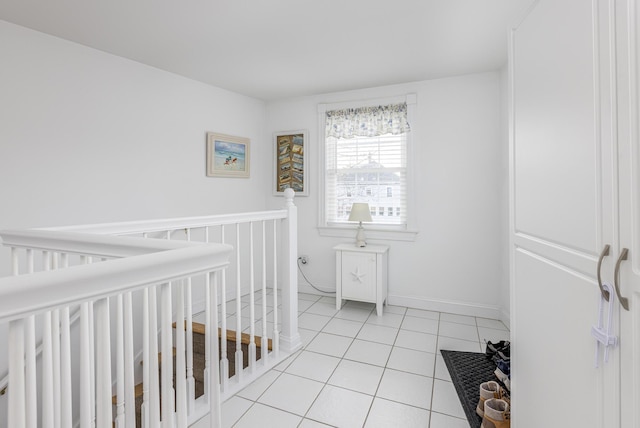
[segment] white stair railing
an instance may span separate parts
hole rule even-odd
[[[42,229],[16,232],[0,232],[4,245],[12,248],[12,260],[16,277],[0,279],[2,304],[14,298],[26,299],[29,288],[20,291],[10,282],[36,278],[42,292],[50,297],[50,303],[36,310],[27,305],[22,312],[11,312],[11,305],[0,304],[0,322],[9,320],[11,333],[12,365],[26,367],[24,378],[10,379],[9,400],[24,402],[15,406],[10,426],[69,426],[70,421],[81,426],[100,426],[113,418],[117,427],[135,426],[133,385],[143,379],[143,403],[141,414],[144,427],[186,426],[206,414],[213,404],[212,426],[221,421],[215,406],[302,346],[297,326],[297,286],[295,270],[297,256],[296,213],[292,192],[286,192],[284,210],[227,215]],[[209,246],[200,243],[215,244],[230,251],[231,270],[221,268],[161,277],[151,268],[144,286],[116,285],[112,280],[107,288],[89,295],[72,276],[78,295],[60,299],[71,288],[54,280],[65,271],[87,275],[91,272],[104,284],[102,275],[111,277],[118,262],[142,260]],[[203,313],[207,337],[204,379],[205,396],[195,400],[192,323],[198,313]],[[174,370],[172,358],[163,358],[161,371],[156,356],[160,344],[164,355],[172,355],[173,340],[172,321],[187,329],[176,328],[176,392],[170,375]],[[230,378],[226,339],[237,338],[235,353],[236,375]],[[78,349],[70,350],[70,325],[76,317],[80,319]],[[79,404],[67,399],[73,376],[79,376]],[[242,370],[243,352],[241,344],[243,330],[247,331],[249,366]],[[36,373],[36,337],[42,337],[42,360]],[[223,357],[218,360],[218,342],[212,334],[219,327]],[[127,285],[142,278],[121,278]],[[230,324],[232,335],[227,337],[227,322],[230,314]],[[36,403],[37,388],[41,389],[41,403]],[[35,273],[34,265],[41,265],[45,272]],[[209,389],[213,378],[220,387]],[[259,226],[262,233],[254,234],[254,226]],[[224,242],[236,244],[233,251]],[[160,391],[158,372],[163,376]],[[235,310],[228,314],[228,302]],[[144,359],[143,366],[132,363]],[[111,396],[114,392],[116,397],[112,407]],[[159,401],[171,403],[161,407]],[[93,336],[94,329],[102,334]],[[261,343],[261,353],[255,352]],[[21,392],[14,382],[20,382]]]

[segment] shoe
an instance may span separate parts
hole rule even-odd
[[[494,372],[499,381],[503,383],[507,388],[510,392],[510,361],[498,360],[496,369]]]
[[[508,402],[502,399],[496,398],[492,398],[485,401],[484,416],[481,424],[481,428],[510,428],[510,406]]]
[[[506,359],[504,358],[509,358],[510,352],[510,342],[505,340],[495,343],[489,342],[491,341],[486,342],[486,349],[485,354],[488,359],[493,359],[499,353],[503,354],[499,358]]]
[[[494,381],[488,381],[480,385],[479,392],[479,401],[476,408],[476,412],[480,417],[484,416],[485,401],[492,398],[504,398],[506,394],[502,387],[498,383]]]

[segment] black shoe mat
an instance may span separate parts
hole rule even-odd
[[[461,403],[471,428],[480,428],[482,420],[476,413],[476,409],[479,399],[479,387],[481,383],[493,380],[504,386],[496,377],[494,373],[496,368],[495,364],[482,353],[465,352],[441,350],[441,352]]]

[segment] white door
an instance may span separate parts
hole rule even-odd
[[[640,123],[639,96],[640,80],[639,76],[640,40],[637,29],[640,22],[640,12],[637,0],[618,0],[616,4],[615,19],[612,23],[616,36],[617,126],[614,141],[618,155],[616,168],[618,172],[618,229],[616,230],[615,251],[612,258],[613,268],[612,277],[616,277],[616,267],[618,268],[617,283],[622,300],[627,299],[626,304],[628,310],[620,307],[620,347],[621,387],[619,399],[621,404],[622,427],[640,427],[640,173],[640,145],[639,141]]]
[[[606,244],[612,245],[610,255],[604,259],[605,272],[609,273],[614,255],[614,192],[612,138],[611,80],[609,75],[608,0],[539,0],[512,32],[510,54],[511,90],[511,144],[510,148],[511,182],[510,206],[511,212],[512,379],[513,426],[520,428],[556,427],[611,428],[620,427],[620,413],[615,400],[619,367],[616,361],[617,352],[612,354],[612,363],[594,367],[595,342],[590,333],[591,326],[596,323],[600,292],[597,283],[598,258]]]

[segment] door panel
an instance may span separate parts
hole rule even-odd
[[[517,143],[513,154],[515,163],[515,231],[520,234],[537,238],[594,256],[601,246],[598,234],[601,222],[599,189],[595,184],[600,181],[599,170],[595,168],[600,150],[600,139],[594,116],[599,93],[595,77],[592,8],[590,1],[554,1],[539,2],[515,32],[514,90],[516,101],[514,121]]]
[[[342,298],[347,299],[351,298],[356,300],[376,302],[376,291],[375,287],[376,281],[376,255],[371,253],[358,253],[342,251]]]
[[[593,324],[599,297],[593,280],[576,273],[540,256],[519,248],[514,255],[515,281],[517,285],[514,311],[517,315],[517,329],[514,340],[517,351],[513,365],[515,371],[513,380],[514,414],[513,426],[520,428],[559,427],[612,427],[604,424],[601,404],[603,400],[602,371],[594,369],[594,342],[589,333],[589,327]]]
[[[596,278],[597,259],[605,244],[613,244],[613,171],[611,105],[608,18],[609,2],[604,0],[540,0],[512,32],[511,49],[511,195],[511,257],[513,364],[513,427],[549,427],[614,428],[619,426],[619,417],[615,402],[615,387],[610,380],[617,378],[617,364],[594,366],[595,341],[590,334],[591,326],[597,323],[597,309],[600,296]],[[609,273],[611,261],[607,258],[604,271]]]

